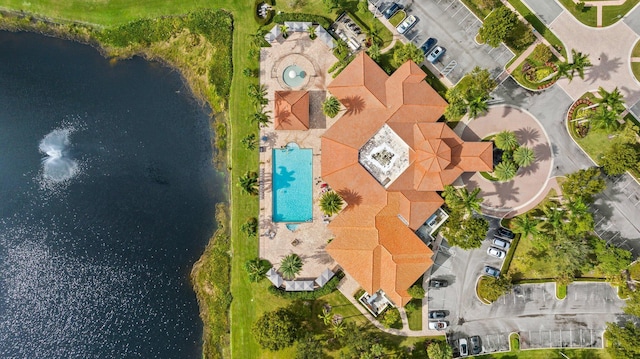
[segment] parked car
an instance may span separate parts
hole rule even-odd
[[[515,234],[510,230],[503,227],[499,227],[497,231],[497,235],[508,239],[513,239],[515,238]]]
[[[414,26],[418,19],[415,15],[410,15],[397,26],[397,29],[400,34],[404,34],[405,33]]]
[[[473,336],[469,338],[470,344],[470,351],[472,355],[476,355],[480,353],[481,353],[482,349],[480,338],[479,336]]]
[[[436,46],[427,56],[427,61],[428,61],[433,64],[434,63],[446,52],[446,49],[441,46]]]
[[[428,287],[433,288],[437,288],[446,287],[448,286],[448,282],[446,280],[438,279],[431,279],[428,284]]]
[[[436,330],[443,330],[447,328],[448,324],[447,322],[443,321],[430,321],[428,325],[429,329]]]
[[[391,18],[393,15],[401,9],[400,5],[396,3],[392,3],[390,7],[389,7],[383,12],[383,16],[387,19]]]
[[[460,338],[459,341],[459,347],[460,355],[461,357],[465,357],[468,356],[468,344],[466,339],[464,338]]]
[[[503,238],[494,237],[493,242],[493,243],[495,246],[506,250],[507,249],[510,247],[510,243],[506,240],[502,239]]]
[[[435,310],[433,311],[429,311],[428,315],[429,317],[429,319],[442,319],[446,317],[447,315],[445,311],[439,310]]]
[[[490,266],[485,266],[484,269],[484,273],[490,276],[492,276],[498,278],[500,275],[500,270]]]
[[[429,52],[437,42],[438,41],[434,38],[430,38],[420,47],[426,57],[429,53]]]
[[[506,255],[505,251],[498,249],[494,247],[489,247],[487,251],[487,254],[494,257],[501,259],[505,257]]]

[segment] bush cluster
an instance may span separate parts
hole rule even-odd
[[[292,21],[309,22],[316,23],[322,26],[323,28],[328,29],[333,21],[328,18],[319,15],[300,13],[283,13],[276,14],[273,20],[276,23],[283,23],[286,21]]]
[[[343,272],[338,272],[333,278],[326,283],[323,287],[313,291],[288,292],[283,289],[277,288],[273,286],[269,286],[268,291],[273,294],[277,296],[290,299],[313,300],[317,299],[321,297],[329,294],[336,290],[338,285],[340,281],[344,276]]]

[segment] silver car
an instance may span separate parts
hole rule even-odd
[[[400,34],[403,34],[407,32],[410,28],[414,26],[418,19],[415,15],[410,15],[398,25],[397,29]]]
[[[427,56],[427,60],[431,63],[435,63],[446,51],[446,49],[441,46],[436,46]]]
[[[502,250],[493,247],[489,247],[487,251],[487,254],[494,257],[501,259],[502,259],[506,256],[506,252]]]

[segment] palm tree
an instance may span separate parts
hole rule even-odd
[[[612,111],[616,112],[618,114],[622,113],[625,109],[625,104],[623,96],[619,90],[616,86],[612,92],[608,92],[601,87],[599,87],[598,92],[601,98],[600,104],[603,105]]]
[[[324,307],[322,310],[322,314],[318,314],[318,318],[322,319],[324,324],[327,325],[331,324],[332,320],[331,309]]]
[[[602,128],[608,130],[614,130],[618,128],[620,124],[618,123],[619,116],[616,112],[609,109],[607,107],[599,106],[590,116],[590,120],[596,128]]]
[[[281,263],[280,270],[284,279],[289,280],[294,279],[297,274],[301,271],[302,267],[302,259],[296,254],[294,253],[287,256],[283,259]]]
[[[581,79],[584,79],[584,72],[585,68],[589,67],[592,65],[588,57],[590,55],[579,52],[572,48],[573,63],[571,65],[571,70],[573,74],[574,69],[578,74]]]
[[[343,323],[345,322],[341,321],[339,322],[332,322],[332,326],[331,330],[333,335],[336,339],[344,336],[345,332],[345,327]]]
[[[495,177],[500,181],[507,181],[512,179],[515,175],[517,171],[516,164],[511,161],[502,161],[495,167],[494,172]]]
[[[480,188],[476,188],[470,193],[465,186],[458,191],[461,202],[460,203],[461,207],[465,209],[469,215],[472,215],[474,211],[479,213],[481,209],[481,203],[483,202],[483,198],[479,198],[478,195],[480,191]]]
[[[332,96],[323,102],[322,107],[323,113],[331,118],[333,118],[337,115],[341,108],[341,105],[337,98],[333,96]]]
[[[260,48],[265,41],[264,36],[266,35],[267,31],[261,28],[256,31],[256,33],[248,35],[249,36],[251,40],[251,44],[256,47]]]
[[[252,133],[244,137],[241,142],[242,142],[246,149],[250,150],[254,150],[256,148],[257,144],[257,137],[256,135]]]
[[[285,24],[281,24],[283,25],[279,25],[280,30],[284,38],[286,38],[288,37],[288,33],[289,29],[287,25]]]
[[[253,171],[247,171],[244,175],[239,178],[238,186],[246,193],[252,195],[258,195],[258,174]]]
[[[253,123],[257,123],[262,127],[266,127],[269,123],[270,125],[271,121],[269,115],[270,111],[255,110],[257,111],[253,113],[249,116],[249,120]]]
[[[559,206],[557,202],[551,201],[543,206],[542,210],[545,216],[545,220],[542,226],[548,230],[552,230],[556,232],[561,228],[565,216],[564,209]]]
[[[505,130],[495,135],[494,140],[496,147],[502,150],[507,151],[511,151],[516,149],[519,145],[515,133],[511,131]]]
[[[562,62],[557,65],[557,70],[554,76],[554,79],[557,80],[562,77],[566,77],[569,81],[570,82],[572,81],[574,70],[573,72],[572,65],[566,62]]]
[[[248,90],[248,94],[253,105],[257,107],[258,106],[262,106],[268,103],[266,86],[261,84],[250,84]]]
[[[342,208],[344,201],[340,196],[340,195],[333,191],[329,191],[324,193],[320,199],[320,208],[325,214],[330,216],[339,212]]]
[[[513,159],[516,164],[520,167],[527,167],[531,165],[535,160],[535,156],[534,151],[530,148],[522,146],[516,149],[513,154]]]
[[[539,232],[537,226],[539,222],[535,219],[528,213],[515,217],[512,222],[514,232],[519,233],[525,238],[531,235],[535,237]]]
[[[316,27],[314,26],[310,26],[307,30],[309,35],[311,39],[315,39],[316,37]]]
[[[368,55],[375,61],[376,61],[380,58],[381,54],[381,50],[379,46],[375,43],[373,43],[369,48],[367,51]]]
[[[486,113],[488,110],[487,98],[484,94],[480,94],[476,95],[470,94],[466,101],[466,105],[468,109],[469,118],[474,119],[478,117],[478,115]]]
[[[451,185],[446,185],[442,194],[443,198],[444,197],[446,204],[450,207],[459,207],[461,203],[461,199],[458,191],[455,187]]]
[[[255,259],[249,260],[245,263],[244,267],[248,274],[250,282],[257,282],[261,280],[265,275],[269,268],[264,261],[259,258],[253,258]]]

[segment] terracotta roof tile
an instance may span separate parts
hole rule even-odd
[[[276,130],[309,130],[309,93],[306,91],[276,91],[275,94],[274,126]]]
[[[382,289],[395,304],[404,305],[411,299],[406,290],[432,265],[432,251],[412,232],[442,205],[443,200],[435,191],[442,191],[445,185],[450,184],[465,170],[489,164],[491,149],[484,144],[468,146],[445,124],[436,122],[444,112],[447,103],[423,80],[425,75],[417,65],[411,62],[404,64],[389,78],[366,54],[362,53],[329,85],[329,91],[345,105],[346,111],[322,137],[322,178],[349,203],[329,225],[336,238],[325,249],[369,294]],[[359,162],[359,149],[386,124],[409,146],[408,167],[385,189]]]
[[[458,165],[463,171],[493,171],[493,146],[492,142],[465,142],[461,147],[459,157],[460,157],[460,161]]]

